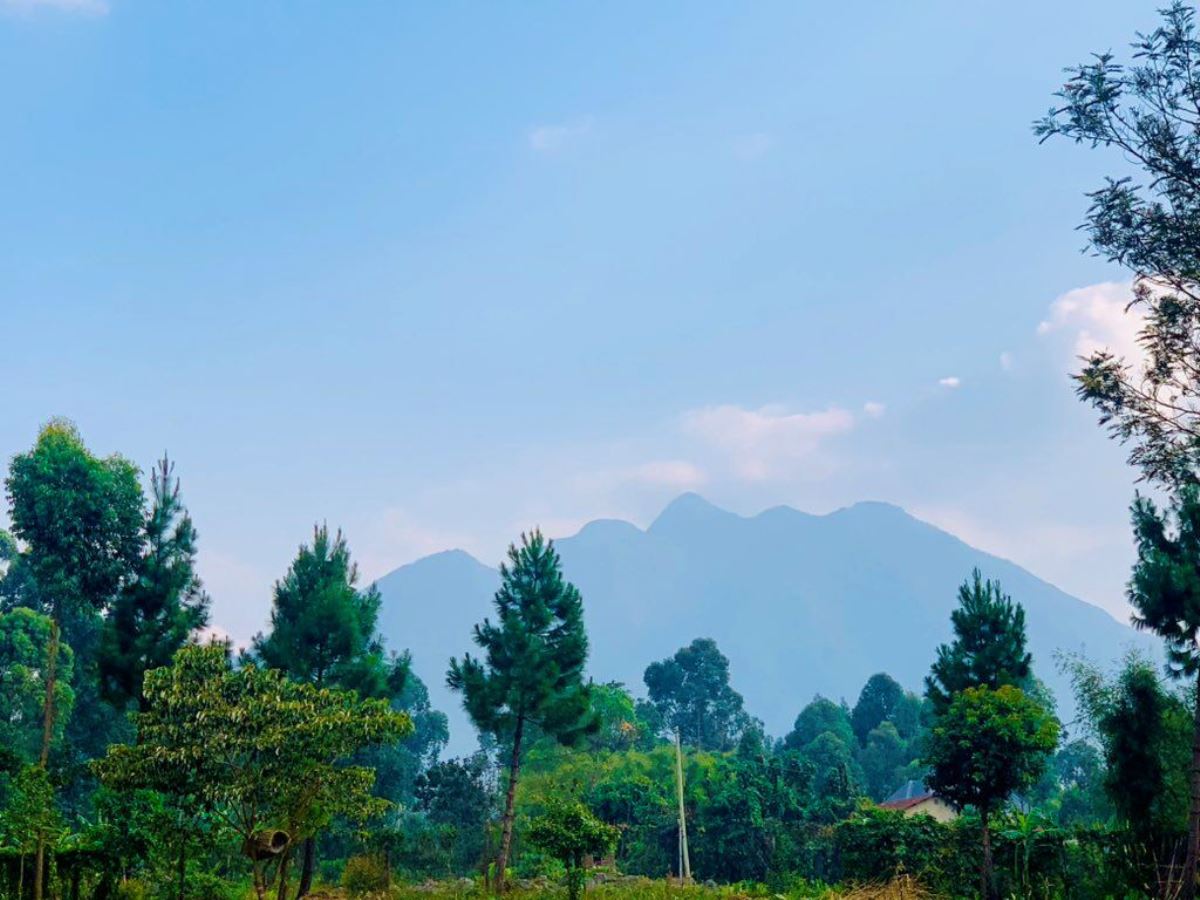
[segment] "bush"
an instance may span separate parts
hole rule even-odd
[[[114,896],[116,900],[151,900],[151,892],[148,886],[142,881],[138,879],[129,879],[117,884]]]
[[[351,856],[346,862],[341,879],[341,886],[352,896],[357,896],[384,891],[389,887],[389,873],[386,863],[377,856]]]
[[[187,900],[241,900],[243,892],[238,885],[209,872],[188,870],[184,885],[184,895]],[[161,900],[175,900],[178,896],[177,884],[173,882],[165,882],[159,888],[156,895]]]

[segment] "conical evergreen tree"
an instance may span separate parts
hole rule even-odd
[[[1028,683],[1032,658],[1026,650],[1025,617],[1023,608],[1003,592],[999,583],[984,579],[978,569],[958,588],[959,607],[951,613],[954,641],[939,646],[936,659],[926,680],[926,692],[936,715],[948,708],[955,695],[968,688],[983,686],[994,689],[1007,684],[1024,688]]]
[[[174,465],[165,455],[152,474],[152,505],[144,525],[144,546],[134,579],[115,599],[105,624],[98,660],[102,688],[106,697],[120,709],[135,701],[144,712],[143,679],[146,670],[169,665],[175,653],[195,631],[208,623],[209,599],[195,570],[196,530],[180,498],[179,480],[174,476]]]
[[[564,579],[554,546],[537,530],[521,537],[521,546],[510,545],[507,564],[500,565],[501,586],[493,599],[499,622],[485,621],[474,628],[474,641],[484,652],[483,660],[468,655],[450,662],[448,685],[463,694],[464,706],[476,727],[510,750],[508,783],[502,824],[502,839],[496,863],[496,882],[502,889],[511,847],[514,803],[520,772],[523,744],[529,725],[567,745],[598,727],[591,705],[591,688],[582,678],[588,651],[581,596],[576,588]]]
[[[357,566],[353,563],[347,541],[339,530],[333,537],[325,525],[314,526],[312,545],[302,545],[284,577],[275,584],[269,634],[254,637],[252,654],[268,667],[284,671],[291,679],[316,685],[356,691],[363,699],[396,697],[403,690],[409,667],[407,656],[389,657],[376,630],[381,597],[375,587],[359,590]],[[311,889],[315,868],[316,836],[308,835],[303,842],[300,880],[297,897],[304,897]]]

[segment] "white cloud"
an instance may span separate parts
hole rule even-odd
[[[863,410],[864,414],[871,418],[879,418],[886,412],[886,406],[881,402],[868,401],[863,406]]]
[[[768,154],[775,147],[775,141],[772,136],[764,132],[757,132],[738,136],[733,142],[732,148],[735,156],[739,159],[747,162],[757,160]]]
[[[559,152],[578,139],[591,131],[593,120],[589,115],[566,123],[537,125],[528,132],[528,142],[530,149],[537,153],[550,154]]]
[[[1048,317],[1038,325],[1037,333],[1043,336],[1062,331],[1070,336],[1072,357],[1088,356],[1099,349],[1107,349],[1118,357],[1133,362],[1143,355],[1137,343],[1137,335],[1143,324],[1143,318],[1137,310],[1125,311],[1133,296],[1130,283],[1105,282],[1075,289],[1060,296],[1051,304]],[[1075,366],[1077,360],[1073,358],[1070,365]]]
[[[763,480],[779,473],[812,456],[824,440],[852,430],[855,417],[848,411],[835,407],[813,413],[789,413],[780,406],[770,405],[754,410],[731,405],[719,405],[691,411],[683,415],[684,430],[727,454],[738,477],[753,481]]]
[[[1007,351],[1003,351],[999,357],[999,362],[1002,370],[1006,372],[1012,371],[1015,364],[1015,360],[1013,354]]]
[[[680,491],[692,490],[702,486],[708,481],[707,474],[698,466],[685,460],[660,460],[645,463],[635,466],[627,472],[626,480],[646,485],[665,487]]]
[[[108,3],[103,0],[0,0],[0,10],[4,11],[27,14],[40,10],[48,10],[97,16],[107,14],[109,10]]]
[[[956,376],[948,376],[943,378],[939,379],[938,384],[943,387],[951,389],[957,388],[961,386],[961,379]]]

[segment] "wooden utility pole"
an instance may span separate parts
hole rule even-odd
[[[682,760],[682,752],[680,732],[676,728],[676,775],[678,802],[679,826],[679,870],[682,883],[691,883],[691,875],[684,798],[684,786]]]

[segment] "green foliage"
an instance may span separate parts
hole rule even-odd
[[[413,801],[416,782],[423,771],[436,763],[449,738],[447,716],[431,707],[427,688],[421,679],[409,668],[399,694],[390,700],[392,708],[409,716],[413,724],[413,731],[399,742],[368,748],[356,756],[356,763],[376,769],[375,794],[406,806]],[[408,669],[407,655],[400,658],[400,664]]]
[[[591,712],[591,691],[581,678],[588,648],[583,621],[582,600],[577,589],[563,578],[557,552],[538,530],[521,537],[521,547],[510,546],[507,564],[501,564],[501,586],[494,599],[498,620],[494,625],[489,619],[476,626],[473,640],[485,652],[482,660],[469,655],[452,661],[448,677],[449,686],[463,694],[465,708],[478,728],[502,741],[512,741],[519,728],[532,721],[546,733],[567,743],[596,728],[595,716]]]
[[[939,646],[936,659],[926,680],[926,691],[935,714],[943,713],[961,691],[980,686],[996,689],[1004,685],[1027,686],[1031,671],[1031,656],[1026,650],[1025,619],[1024,609],[1003,592],[998,582],[983,579],[977,568],[969,580],[960,586],[958,596],[959,606],[950,614],[955,638],[951,643]]]
[[[19,549],[13,536],[6,530],[0,528],[0,563],[8,563],[18,555]]]
[[[509,546],[508,563],[500,566],[501,586],[493,599],[499,622],[485,621],[475,627],[474,641],[485,653],[483,660],[468,655],[451,661],[447,685],[463,694],[464,707],[478,729],[510,747],[509,775],[497,872],[506,873],[525,728],[532,723],[544,734],[568,745],[599,729],[589,686],[582,680],[588,649],[580,593],[562,575],[559,557],[552,544],[537,530],[521,537],[521,547]]]
[[[584,741],[588,749],[598,751],[617,751],[640,747],[644,749],[652,745],[661,730],[661,720],[657,715],[647,722],[644,712],[644,706],[639,706],[624,685],[617,682],[604,683],[591,686],[592,707],[597,719],[598,727],[595,733],[587,736]]]
[[[829,733],[847,747],[855,745],[856,741],[849,713],[845,706],[837,704],[827,698],[817,695],[798,715],[792,730],[785,738],[786,747],[800,749],[810,744],[823,734]]]
[[[584,857],[590,855],[603,856],[616,844],[618,829],[599,820],[579,801],[560,801],[552,804],[543,815],[534,820],[528,832],[530,842],[564,864],[567,870],[568,896],[574,900],[582,894]]]
[[[360,819],[379,813],[387,804],[370,796],[374,772],[344,762],[363,746],[400,739],[412,729],[410,719],[379,700],[361,700],[354,694],[291,681],[278,672],[249,664],[235,670],[230,666],[225,646],[185,647],[177,653],[172,666],[148,672],[144,684],[148,710],[137,715],[138,744],[113,746],[96,768],[105,782],[116,789],[146,788],[162,792],[180,804],[194,804],[213,813],[249,847],[258,833],[269,828],[283,829],[293,840],[311,834],[338,814]],[[256,886],[261,886],[261,864],[256,861]]]
[[[1041,774],[1057,743],[1059,728],[1057,721],[1019,689],[1010,684],[994,689],[984,686],[968,688],[957,695],[946,710],[938,717],[931,731],[925,760],[930,767],[929,785],[953,804],[973,807],[985,815],[994,811],[1012,794],[1032,786]]]
[[[435,762],[417,776],[415,784],[416,809],[425,814],[429,822],[445,830],[442,834],[449,846],[450,861],[448,867],[453,873],[464,873],[476,869],[483,853],[484,830],[495,806],[494,790],[488,779],[489,771],[486,757],[479,754],[466,759]]]
[[[1137,550],[1137,559],[1129,585],[1128,598],[1135,611],[1133,621],[1137,627],[1153,631],[1166,641],[1170,668],[1174,675],[1194,677],[1200,674],[1200,650],[1196,640],[1200,632],[1200,486],[1191,485],[1181,488],[1169,509],[1161,512],[1150,498],[1138,496],[1132,507],[1133,527]]]
[[[1134,273],[1136,308],[1143,317],[1138,341],[1146,362],[1122,360],[1106,349],[1093,352],[1076,378],[1079,397],[1092,405],[1115,438],[1133,444],[1130,460],[1147,478],[1171,486],[1196,482],[1200,434],[1197,409],[1200,346],[1194,338],[1200,325],[1200,295],[1195,284],[1200,267],[1196,224],[1200,219],[1200,184],[1195,176],[1200,160],[1195,98],[1200,94],[1200,71],[1194,62],[1200,50],[1193,7],[1177,0],[1161,11],[1160,26],[1135,38],[1132,65],[1121,64],[1111,52],[1096,53],[1090,62],[1072,68],[1055,106],[1034,128],[1043,140],[1053,135],[1115,151],[1123,170],[1130,161],[1141,170],[1141,178],[1114,177],[1092,193],[1084,227],[1092,251]]]
[[[885,721],[870,732],[865,745],[859,756],[859,764],[863,774],[864,786],[868,795],[877,801],[882,800],[905,780],[900,774],[912,761],[909,745],[900,735],[894,724]]]
[[[51,842],[64,832],[64,826],[54,802],[54,792],[50,777],[45,768],[32,764],[21,767],[8,791],[7,801],[0,814],[0,847],[8,847],[26,854],[33,853],[39,839]]]
[[[854,733],[861,745],[866,745],[869,734],[885,722],[890,721],[903,699],[905,693],[902,687],[889,675],[881,672],[871,676],[865,684],[851,713],[851,722]]]
[[[1094,744],[1086,740],[1078,739],[1065,744],[1055,753],[1050,765],[1050,773],[1057,796],[1052,795],[1046,805],[1052,807],[1059,825],[1065,826],[1080,825],[1096,826],[1109,822],[1113,814],[1113,804],[1105,790],[1109,785],[1104,757]],[[1119,789],[1117,782],[1112,785]]]
[[[751,723],[743,708],[743,698],[730,686],[729,663],[712,639],[698,637],[688,646],[680,649],[673,657],[652,664],[645,670],[644,679],[651,702],[657,710],[663,726],[671,731],[678,730],[685,745],[705,750],[730,750],[735,746],[740,735]]]
[[[1078,658],[1067,662],[1077,700],[1090,735],[1099,742],[1103,758],[1102,786],[1119,819],[1142,841],[1154,845],[1161,837],[1178,833],[1186,827],[1189,799],[1188,770],[1193,729],[1190,712],[1181,698],[1167,690],[1150,661],[1130,653],[1115,676],[1108,677],[1100,669]]]
[[[315,526],[311,545],[302,545],[283,579],[275,583],[269,635],[256,635],[253,652],[266,666],[286,672],[290,677],[322,686],[335,686],[356,691],[362,697],[385,697],[399,694],[408,672],[406,657],[388,659],[376,630],[380,597],[374,586],[364,591],[357,589],[358,573],[345,539],[340,531],[331,537],[326,525]]]
[[[492,803],[492,792],[487,783],[487,759],[481,755],[465,758],[436,762],[418,776],[415,791],[418,809],[424,811],[433,822],[464,827],[481,826],[489,814]]]
[[[26,546],[18,561],[28,568],[44,608],[57,611],[69,604],[104,608],[135,571],[142,545],[143,497],[135,465],[120,456],[97,458],[89,452],[73,423],[54,419],[42,429],[33,450],[13,457],[5,484],[10,506],[13,534]]]
[[[37,760],[42,741],[42,714],[46,697],[45,669],[52,636],[52,621],[47,617],[27,608],[17,608],[7,613],[0,613],[0,745],[27,763]],[[58,652],[59,679],[54,687],[54,740],[60,740],[74,704],[74,692],[70,686],[75,658],[71,648],[60,642]]]
[[[341,886],[353,897],[382,892],[386,889],[390,881],[387,865],[383,859],[376,855],[359,855],[348,858],[342,873]]]
[[[207,625],[209,600],[195,571],[196,535],[193,523],[182,503],[173,464],[164,456],[152,474],[150,511],[143,526],[144,544],[134,577],[116,597],[106,620],[98,658],[99,671],[105,697],[121,710],[132,701],[144,708],[142,681],[147,670],[169,664],[175,652],[199,629]]]

